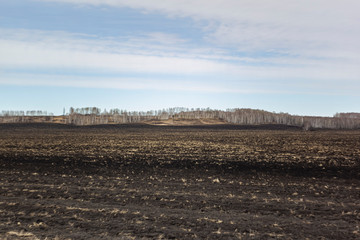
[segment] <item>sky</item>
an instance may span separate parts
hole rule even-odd
[[[114,108],[143,111],[175,107],[226,109],[231,108],[250,108],[301,115],[331,116],[337,112],[360,112],[360,1],[356,0],[210,0],[10,0],[0,0],[0,110],[42,110],[58,114],[63,114],[63,108],[95,106],[104,109]]]

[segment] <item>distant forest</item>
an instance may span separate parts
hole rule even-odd
[[[179,107],[160,110],[145,111],[129,111],[117,109],[105,110],[96,107],[74,108],[71,107],[69,111],[60,116],[55,116],[45,111],[2,111],[0,114],[0,123],[27,123],[32,122],[59,123],[75,125],[121,124],[132,123],[139,123],[153,120],[162,121],[172,119],[181,119],[185,120],[196,119],[217,119],[232,124],[252,125],[269,124],[277,124],[301,127],[306,130],[322,128],[331,129],[360,129],[360,113],[337,113],[332,117],[303,116],[291,115],[287,113],[278,113],[261,110],[249,109],[240,109],[214,110],[207,108],[202,108],[192,109]]]

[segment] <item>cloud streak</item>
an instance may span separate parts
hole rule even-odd
[[[227,44],[231,43],[240,47],[264,48],[273,47],[279,47],[280,42],[282,47],[318,47],[325,44],[329,47],[347,42],[357,44],[360,30],[356,23],[360,22],[360,17],[357,10],[360,6],[359,2],[355,0],[346,0],[342,1],[332,0],[319,0],[315,1],[309,0],[300,1],[292,0],[280,0],[276,1],[258,0],[214,0],[210,1],[204,0],[174,0],[170,1],[156,0],[151,1],[141,0],[43,0],[48,1],[85,5],[121,7],[127,7],[148,12],[153,12],[165,14],[171,17],[189,17],[195,20],[207,20],[206,29],[209,33],[209,37],[213,40]]]
[[[338,1],[334,0],[320,0],[316,1],[308,0],[302,1],[288,0],[269,1],[265,0],[214,0],[210,1],[204,0],[174,0],[170,1],[156,0],[150,1],[142,0],[43,0],[81,5],[108,6],[121,8],[126,7],[136,9],[144,12],[159,13],[172,17],[191,18],[195,21],[205,21],[200,24],[203,28],[204,39],[218,47],[232,47],[241,52],[253,53],[260,52],[277,53],[294,56],[310,58],[323,58],[327,60],[350,61],[356,64],[360,64],[360,30],[359,26],[360,16],[357,11],[360,7],[359,1],[353,0]]]
[[[3,72],[0,84],[29,84],[26,78],[32,79],[33,84],[72,86],[141,89],[196,91],[292,93],[296,92],[307,93],[350,94],[357,95],[360,89],[360,29],[357,24],[360,20],[357,10],[360,6],[360,2],[351,0],[337,1],[309,1],[281,0],[277,1],[253,0],[211,0],[174,0],[170,1],[152,0],[38,0],[42,2],[52,2],[99,7],[131,8],[146,13],[157,13],[172,18],[190,18],[203,36],[203,42],[195,43],[186,37],[162,32],[145,32],[140,35],[104,37],[79,33],[17,29],[0,29],[0,68]],[[105,74],[101,79],[87,81],[76,76],[75,72],[85,75],[95,72]],[[18,70],[39,71],[38,79],[30,74],[24,75],[5,74]],[[73,73],[73,76],[59,76],[59,72]],[[106,77],[107,72],[117,76],[113,78]],[[54,71],[53,75],[41,73]]]
[[[204,75],[215,74],[249,79],[262,77],[279,78],[294,78],[298,77],[309,78],[313,77],[320,80],[329,79],[356,80],[359,75],[359,71],[356,65],[348,62],[343,63],[331,60],[320,60],[289,56],[248,58],[232,57],[225,54],[207,54],[207,49],[192,49],[185,46],[175,48],[153,44],[148,44],[146,39],[140,40],[139,39],[123,41],[81,38],[77,34],[22,30],[0,30],[1,34],[8,37],[0,39],[0,67],[5,68],[44,68],[75,69],[109,71],[120,73],[126,72],[195,75]],[[137,43],[131,45],[127,43],[137,41]],[[347,71],[338,71],[338,69],[345,70]]]

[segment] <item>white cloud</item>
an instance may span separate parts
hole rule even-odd
[[[261,0],[175,0],[168,1],[160,0],[154,0],[150,1],[146,0],[42,0],[47,1],[80,4],[88,4],[97,6],[104,5],[119,7],[128,7],[148,11],[155,11],[175,17],[190,17],[196,19],[214,20],[223,23],[247,24],[251,25],[264,26],[285,30],[290,27],[297,29],[309,30],[316,29],[330,30],[335,29],[345,31],[359,29],[353,25],[357,23],[360,18],[358,11],[360,4],[358,0],[344,0],[340,1],[336,0],[305,0],[301,1],[293,0],[279,0],[275,1]]]
[[[240,89],[236,89],[217,83],[204,85],[204,82],[200,81],[184,79],[186,80],[163,80],[147,78],[108,77],[87,77],[71,76],[39,74],[29,74],[7,73],[3,73],[0,77],[0,84],[6,85],[37,86],[52,86],[65,87],[108,88],[115,89],[138,90],[151,90],[174,91],[187,91],[213,93],[260,93],[264,92],[269,93],[269,90],[265,91],[256,89],[250,86],[247,86]]]
[[[106,71],[123,72],[150,73],[177,74],[197,74],[226,71],[229,67],[224,64],[208,60],[185,57],[177,57],[152,55],[143,48],[135,48],[132,46],[117,46],[116,42],[112,42],[101,40],[96,41],[81,39],[63,34],[48,32],[46,36],[41,32],[43,38],[36,36],[36,32],[24,31],[19,37],[15,37],[11,39],[0,39],[0,66],[4,68],[57,68],[80,69],[90,69]],[[18,29],[13,31],[21,32]]]
[[[273,81],[269,80],[249,81],[242,81],[240,84],[236,81],[232,82],[210,81],[209,82],[196,79],[167,79],[163,80],[154,78],[142,77],[114,77],[94,76],[88,77],[71,75],[51,74],[12,73],[4,72],[0,76],[0,85],[38,86],[93,88],[102,89],[100,88],[111,89],[138,90],[182,91],[205,93],[227,93],[250,94],[305,94],[328,95],[345,95],[359,96],[359,88],[355,89],[353,86],[344,84],[340,85],[336,82],[328,82],[327,84],[315,83],[310,80],[302,81]]]
[[[190,1],[180,0],[165,1],[161,0],[146,1],[136,0],[127,1],[103,0],[46,0],[51,1],[100,6],[130,7],[146,12],[157,12],[173,17],[189,17],[195,20],[206,20],[207,24],[203,33],[209,44],[202,47],[193,46],[186,39],[182,39],[175,35],[161,32],[145,33],[141,36],[123,36],[115,38],[108,38],[63,32],[13,29],[0,29],[0,69],[31,69],[36,71],[51,70],[55,69],[70,72],[74,70],[82,73],[97,72],[119,74],[118,78],[85,79],[74,76],[69,77],[39,74],[39,76],[2,74],[0,84],[27,84],[119,88],[130,89],[184,90],[193,91],[259,93],[317,93],[358,95],[360,91],[360,31],[357,24],[360,20],[357,10],[360,4],[356,1],[300,1],[280,0],[276,1],[194,0]],[[140,78],[124,78],[122,74],[142,75]],[[157,76],[173,75],[166,80],[156,80]],[[245,53],[245,57],[231,52]],[[210,75],[213,81],[206,81]]]
[[[175,45],[182,44],[183,44],[187,42],[185,39],[182,39],[173,34],[169,34],[161,32],[151,32],[153,33],[149,33],[145,34],[145,38],[146,37],[148,42],[152,42],[157,43],[163,45],[172,45],[177,44]]]
[[[352,67],[360,64],[360,30],[359,26],[360,18],[358,11],[360,4],[359,0],[345,0],[341,1],[335,0],[305,0],[301,1],[295,0],[279,0],[275,1],[259,0],[175,0],[168,1],[157,0],[42,0],[84,5],[122,7],[128,7],[147,12],[154,12],[164,14],[173,17],[189,17],[195,20],[205,20],[209,24],[204,27],[204,38],[219,48],[224,47],[231,47],[238,51],[248,53],[267,53],[289,55],[285,57],[281,57],[273,60],[290,62],[300,60],[305,66],[307,61],[317,59],[320,64],[331,72],[333,65],[339,63],[343,66],[347,63]],[[159,38],[167,42],[175,44],[182,42],[176,38],[172,40],[161,33],[153,34],[153,39]],[[359,79],[359,71],[348,73],[344,73],[346,78],[351,74]],[[255,61],[259,60],[255,56]],[[270,58],[268,62],[274,59]]]
[[[273,79],[296,78],[326,80],[332,79],[351,80],[358,80],[360,73],[356,63],[357,56],[352,53],[339,59],[312,59],[306,56],[254,57],[243,58],[230,56],[225,52],[213,53],[206,48],[202,49],[178,45],[166,45],[149,42],[148,38],[112,39],[90,38],[79,34],[72,34],[64,32],[37,31],[13,29],[0,29],[0,57],[0,68],[24,68],[45,69],[49,68],[69,70],[74,69],[121,73],[196,75],[204,76],[213,75],[221,77],[226,81],[227,77],[242,79],[268,78]],[[182,42],[165,34],[149,34],[152,41],[154,35],[166,42]],[[345,52],[333,53],[339,56]]]

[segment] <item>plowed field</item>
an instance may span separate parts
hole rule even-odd
[[[316,131],[306,132],[299,129],[274,126],[243,127],[230,125],[182,126],[116,125],[112,126],[74,127],[62,125],[28,124],[0,124],[0,239],[227,239],[360,239],[360,131]]]

